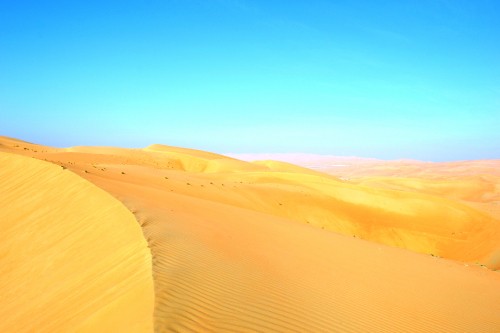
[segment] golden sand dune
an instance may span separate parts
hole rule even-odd
[[[375,227],[377,234],[366,235],[358,232],[358,236],[388,244],[454,259],[486,263],[494,269],[500,268],[500,238],[498,232],[500,224],[500,160],[467,161],[436,163],[405,160],[397,161],[385,161],[373,159],[311,155],[305,154],[234,154],[248,160],[264,158],[276,158],[285,161],[291,161],[329,174],[351,185],[362,185],[349,188],[359,190],[364,188],[362,196],[376,192],[376,198],[366,197],[372,206],[377,201],[383,200],[390,209],[405,207],[417,220],[410,223],[418,227],[408,234],[403,219],[391,220],[396,221],[395,229],[402,227],[406,230],[397,230],[391,236],[391,230]],[[386,199],[377,189],[390,191],[392,197],[396,196],[397,204]],[[479,256],[481,246],[490,246],[488,258]],[[460,223],[465,220],[456,216],[460,210],[463,217],[467,216],[468,222]],[[378,214],[370,213],[368,218],[372,220]],[[414,201],[409,205],[405,204],[409,200]],[[469,211],[465,205],[474,209]],[[350,199],[354,198],[353,194],[349,194]],[[469,219],[473,214],[477,218]],[[358,212],[361,207],[355,207]],[[385,219],[386,224],[390,219]]]
[[[105,192],[69,171],[56,165],[17,155],[0,153],[0,196],[2,200],[0,212],[0,332],[151,332],[153,323],[152,316],[154,299],[150,252],[133,215],[118,201]]]
[[[387,187],[356,183],[284,163],[270,162],[249,163],[206,152],[156,145],[143,149],[81,147],[49,150],[0,140],[0,150],[23,154],[64,166],[114,195],[134,213],[151,248],[155,296],[154,318],[155,332],[265,332],[495,332],[500,330],[500,277],[498,273],[468,262],[481,262],[494,269],[498,266],[499,224],[496,218],[459,200],[425,191],[392,189]],[[425,253],[419,254],[383,244],[388,244]],[[437,255],[461,261],[440,260]]]
[[[144,149],[75,147],[38,155],[70,168],[76,167],[74,160],[84,164],[78,170],[85,178],[94,172],[105,175],[104,171],[120,168],[133,168],[126,173],[138,174],[139,178],[128,178],[137,185],[150,184],[155,187],[169,184],[175,186],[175,192],[294,220],[328,230],[419,252],[454,259],[485,264],[494,269],[500,267],[499,257],[500,229],[496,219],[462,203],[426,193],[407,192],[388,188],[370,187],[343,181],[331,176],[285,163],[268,161],[249,163],[211,153],[159,145],[154,145]],[[151,172],[175,172],[169,178],[169,182],[158,182],[163,176],[159,174],[152,176]],[[210,191],[203,187],[209,185],[218,191]]]
[[[273,160],[291,163],[326,173],[344,177],[357,178],[365,176],[395,176],[408,177],[412,176],[425,177],[441,177],[446,175],[451,177],[481,175],[489,175],[500,176],[500,160],[476,160],[449,162],[426,162],[414,160],[395,160],[389,161],[370,158],[348,157],[338,156],[307,154],[230,154],[231,157],[247,161],[268,160]]]
[[[446,162],[437,163],[405,160],[397,161],[387,161],[371,159],[332,157],[324,156],[289,154],[282,154],[272,155],[268,154],[264,157],[270,158],[274,157],[286,161],[292,160],[299,165],[306,166],[318,171],[324,172],[354,183],[375,187],[432,194],[469,202],[488,203],[500,204],[500,160],[485,160]],[[241,155],[248,159],[258,160],[262,156],[257,154],[249,155]]]
[[[100,179],[93,180],[121,198],[137,214],[153,253],[156,298],[155,319],[156,332],[329,332],[333,331],[352,332],[398,331],[405,332],[491,332],[500,325],[496,315],[500,307],[496,301],[500,295],[500,279],[496,273],[474,266],[466,266],[334,234],[303,224],[227,204],[213,202],[188,195],[130,183],[124,178],[110,182]]]

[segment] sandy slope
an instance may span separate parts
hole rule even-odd
[[[326,232],[317,228],[230,205],[141,185],[124,179],[106,180],[96,177],[94,181],[119,197],[136,213],[148,239],[153,252],[156,294],[155,320],[157,332],[177,331],[208,332],[278,331],[283,332],[472,332],[493,332],[500,327],[500,320],[496,317],[500,307],[497,301],[500,296],[500,278],[498,274],[475,266],[466,266]],[[129,178],[138,177],[131,169],[126,174]]]
[[[153,323],[152,316],[154,299],[150,252],[133,215],[119,202],[107,193],[72,173],[56,165],[17,155],[0,152],[0,196],[1,200],[0,221],[0,332],[151,332]]]
[[[430,250],[463,260],[483,260],[495,266],[495,254],[498,247],[498,225],[495,219],[463,203],[429,194],[358,185],[294,166],[274,162],[248,163],[205,152],[154,145],[143,150],[87,147],[53,150],[46,148],[17,146],[5,141],[0,149],[28,155],[63,165],[119,198],[136,216],[152,251],[155,288],[155,328],[156,332],[179,331],[206,332],[210,331],[357,332],[494,332],[500,331],[500,278],[498,273],[479,266],[450,261],[362,240],[361,237],[426,252]]]

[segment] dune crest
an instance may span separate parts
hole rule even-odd
[[[150,252],[134,217],[121,203],[105,192],[75,174],[56,165],[31,158],[0,152],[0,195],[2,202],[0,213],[0,332],[152,332],[152,316],[154,299]]]

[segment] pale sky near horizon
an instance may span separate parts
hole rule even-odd
[[[160,143],[226,153],[279,153],[293,152],[370,157],[389,159],[408,158],[434,161],[500,158],[500,1],[425,0],[413,1],[255,1],[233,0],[97,1],[25,1],[2,0],[0,4],[0,134],[42,144],[64,147],[75,145],[103,145],[139,147]]]

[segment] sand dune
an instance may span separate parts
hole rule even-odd
[[[288,164],[270,161],[249,163],[215,154],[182,148],[154,145],[141,150],[105,147],[42,148],[0,139],[0,150],[27,155],[63,166],[115,196],[133,212],[151,249],[154,284],[154,326],[156,332],[265,332],[495,332],[500,330],[500,277],[497,273],[475,264],[476,260],[496,270],[499,263],[499,224],[496,217],[452,195],[445,196],[428,190],[420,191],[409,179],[404,190],[386,185],[341,180],[339,175],[330,175]],[[482,195],[466,192],[473,197],[483,199]],[[428,180],[428,188],[439,186]],[[436,256],[447,257],[458,261],[441,259]]]
[[[434,163],[408,160],[388,161],[349,157],[341,157],[306,154],[233,154],[234,157],[240,157],[259,164],[261,158],[274,158],[284,161],[293,162],[333,176],[351,185],[359,185],[372,191],[377,189],[388,190],[394,194],[398,192],[402,199],[407,195],[401,192],[415,193],[419,195],[427,195],[431,202],[445,198],[457,204],[470,207],[486,216],[488,226],[482,223],[472,222],[463,230],[458,226],[442,229],[439,233],[442,238],[431,241],[441,243],[436,251],[435,246],[421,246],[420,249],[409,245],[412,241],[407,238],[407,234],[398,233],[397,237],[364,236],[364,238],[411,249],[420,252],[429,251],[436,255],[462,260],[473,261],[472,257],[467,258],[458,253],[470,251],[468,247],[463,245],[465,240],[462,236],[466,234],[470,237],[476,232],[470,232],[471,227],[493,236],[486,238],[492,247],[490,258],[477,259],[481,262],[487,262],[490,267],[498,270],[500,253],[498,231],[500,223],[500,160],[467,161]],[[421,212],[414,215],[418,218],[419,230],[425,233],[420,237],[410,236],[414,240],[420,238],[430,240],[437,230],[429,232],[421,228],[427,223],[434,223],[434,221],[459,221],[454,217],[448,214],[444,208],[447,204],[442,201],[435,207],[442,215],[422,217],[422,206],[417,204],[413,207]],[[480,236],[474,240],[471,240],[472,244],[479,244],[484,236]],[[458,242],[454,245],[444,239],[450,237]],[[399,204],[390,206],[396,208],[405,202],[398,198]],[[397,242],[395,238],[400,238],[406,245]],[[411,194],[409,198],[418,199]],[[449,245],[442,245],[443,241]],[[446,224],[440,223],[440,227]],[[396,224],[401,225],[399,220]],[[378,193],[377,197],[382,198]],[[426,207],[430,208],[427,202]]]
[[[17,155],[0,153],[0,195],[2,202],[0,213],[0,332],[152,332],[153,282],[151,276],[151,255],[133,215],[119,202],[108,194],[69,171],[56,165]]]

